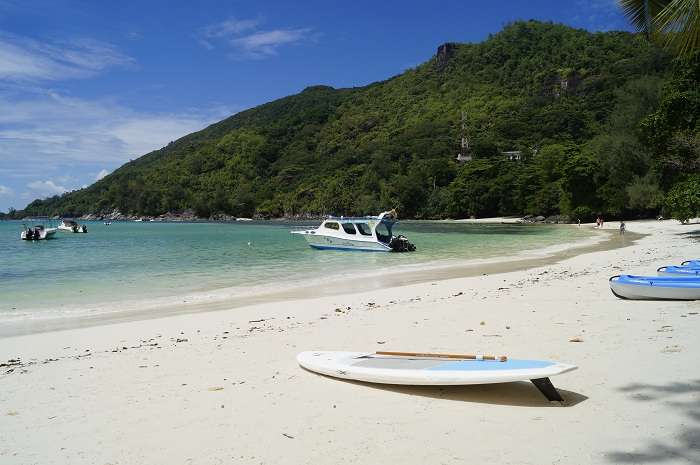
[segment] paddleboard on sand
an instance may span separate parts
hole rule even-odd
[[[559,401],[563,400],[548,378],[576,369],[576,365],[540,360],[521,360],[502,357],[468,355],[407,353],[403,352],[380,352],[372,353],[360,352],[310,351],[298,354],[297,361],[304,369],[332,377],[374,383],[401,385],[464,385],[501,383],[530,380],[550,401]]]

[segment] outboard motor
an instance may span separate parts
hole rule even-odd
[[[82,225],[82,231],[83,233],[87,233],[88,231],[86,225]]]
[[[33,231],[31,228],[27,228],[25,232],[25,240],[32,240],[33,238]]]
[[[397,236],[399,237],[393,237],[389,243],[391,249],[396,252],[412,252],[416,250],[415,244],[410,243],[406,237],[402,235]]]

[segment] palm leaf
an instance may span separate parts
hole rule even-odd
[[[655,23],[655,19],[659,13],[675,0],[618,0],[619,5],[637,31],[644,33],[649,37],[654,36],[657,29]]]
[[[679,54],[685,54],[700,49],[700,0],[673,0],[655,17],[655,23],[664,36],[662,40],[665,45],[677,50]]]

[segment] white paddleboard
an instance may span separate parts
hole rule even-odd
[[[574,370],[576,365],[540,360],[527,360],[509,359],[505,361],[491,360],[476,360],[423,356],[398,356],[361,352],[315,351],[298,353],[297,361],[305,369],[332,377],[374,383],[402,385],[465,385],[499,383],[519,381],[532,381],[549,400],[561,400],[547,378]]]

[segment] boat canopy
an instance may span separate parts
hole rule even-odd
[[[332,220],[341,222],[354,223],[366,223],[369,221],[379,221],[392,224],[398,222],[398,216],[394,210],[384,212],[379,215],[375,216],[354,217],[334,216],[329,216],[326,220]]]

